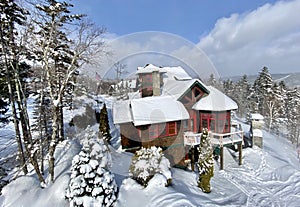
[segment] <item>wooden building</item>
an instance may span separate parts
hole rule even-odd
[[[184,167],[186,162],[189,147],[184,145],[184,133],[188,132],[198,138],[203,128],[207,128],[212,134],[212,139],[219,141],[212,144],[223,145],[224,133],[230,137],[231,129],[230,125],[231,121],[231,110],[237,109],[236,103],[220,91],[210,86],[206,86],[198,79],[193,79],[180,67],[157,67],[151,64],[144,67],[138,67],[137,73],[140,83],[139,96],[128,100],[114,102],[113,113],[114,123],[120,125],[121,143],[123,149],[132,150],[142,147],[158,146],[163,148],[165,154],[169,159],[172,165]]]

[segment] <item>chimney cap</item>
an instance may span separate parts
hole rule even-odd
[[[156,66],[152,64],[147,64],[143,67],[138,67],[137,70],[136,74],[140,74],[151,73],[155,71],[157,71],[161,73],[165,73],[167,72],[164,68]]]

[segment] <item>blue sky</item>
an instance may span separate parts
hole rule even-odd
[[[204,51],[213,63],[218,71],[223,76],[230,75],[257,74],[263,66],[267,66],[272,73],[300,72],[300,21],[299,16],[300,4],[300,0],[285,0],[281,1],[261,0],[224,0],[226,1],[215,0],[135,0],[73,0],[74,7],[74,11],[87,14],[90,19],[94,21],[97,25],[106,27],[109,34],[113,37],[119,37],[137,32],[150,31],[156,31],[165,32],[177,35],[193,43]]]
[[[199,41],[200,37],[210,32],[219,18],[228,17],[234,13],[243,13],[254,9],[267,3],[272,3],[276,1],[268,0],[227,0],[223,2],[219,0],[72,0],[76,11],[88,14],[89,17],[99,25],[105,26],[110,33],[115,33],[118,35],[122,35],[144,31],[160,31],[167,32],[179,35],[195,43]]]

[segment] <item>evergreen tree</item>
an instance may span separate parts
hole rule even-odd
[[[51,137],[51,128],[52,124],[51,113],[50,100],[49,95],[46,89],[44,89],[45,91],[38,93],[38,94],[34,101],[34,107],[33,111],[31,128],[33,132],[36,132],[34,137],[33,138],[34,141],[39,148],[39,153],[40,167],[42,174],[44,171],[44,161],[45,155],[49,148]]]
[[[212,86],[220,90],[221,91],[223,91],[223,88],[222,84],[220,80],[216,80],[214,76],[214,74],[211,74],[209,78],[206,82],[207,85]]]
[[[107,108],[106,109],[106,104],[104,103],[102,108],[100,112],[100,117],[99,130],[102,134],[105,140],[109,142],[110,142],[111,138],[110,132],[110,128],[109,124]]]
[[[213,151],[212,147],[211,142],[208,136],[208,130],[204,129],[202,133],[200,145],[198,148],[199,156],[198,163],[197,163],[199,171],[198,187],[204,192],[206,193],[210,193],[211,192],[210,179],[213,177],[214,173],[214,168]]]
[[[267,67],[263,67],[263,68],[259,74],[259,75],[255,81],[251,89],[250,99],[252,102],[252,107],[256,105],[257,106],[256,108],[252,108],[252,111],[258,112],[264,116],[268,115],[267,114],[267,110],[266,99],[267,97],[271,92],[273,84],[273,80],[271,76]]]
[[[270,92],[266,97],[267,115],[267,120],[269,131],[272,129],[276,131],[276,133],[278,133],[279,123],[280,125],[278,118],[279,120],[282,110],[283,112],[284,102],[283,96],[281,93],[280,87],[276,84],[278,83],[274,83]]]
[[[235,95],[234,92],[235,86],[232,80],[227,80],[223,81],[223,92],[228,96],[234,99],[235,99]]]
[[[283,118],[287,117],[286,116],[287,111],[285,105],[285,104],[287,100],[287,93],[288,89],[284,81],[280,81],[278,85],[278,88],[281,99],[283,102],[283,104],[279,111],[279,116]]]
[[[81,152],[73,158],[71,170],[71,177],[70,181],[69,186],[66,192],[66,197],[69,199],[71,207],[78,207],[101,206],[105,207],[108,206],[113,206],[116,200],[118,191],[114,176],[110,171],[111,163],[111,158],[108,147],[106,146],[105,142],[102,137],[97,138],[92,130],[87,130],[87,137],[85,138]]]
[[[300,93],[299,89],[295,88],[287,91],[287,98],[285,108],[286,106],[287,115],[286,113],[287,121],[288,137],[291,142],[297,144],[297,148],[299,146],[300,130]]]
[[[235,85],[233,95],[234,99],[237,103],[239,107],[238,108],[238,113],[241,117],[245,117],[248,111],[249,111],[250,105],[248,99],[249,94],[250,90],[250,85],[249,83],[246,75],[244,75],[241,80],[238,81]]]

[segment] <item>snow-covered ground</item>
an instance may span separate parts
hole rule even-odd
[[[203,193],[197,186],[197,173],[186,171],[172,167],[172,186],[165,187],[160,176],[155,176],[150,182],[146,189],[128,177],[128,171],[132,154],[111,148],[113,164],[112,169],[119,187],[119,193],[116,205],[121,207],[126,206],[147,206],[151,207],[166,206],[291,206],[293,207],[300,206],[300,162],[297,156],[296,148],[283,137],[278,137],[263,130],[263,149],[255,147],[251,148],[243,149],[243,165],[239,167],[236,153],[230,150],[224,150],[225,154],[225,159],[224,170],[219,170],[218,163],[215,163],[215,169],[214,176],[211,181],[212,188],[212,192],[208,194]],[[69,181],[71,163],[72,159],[79,151],[81,146],[78,140],[74,136],[59,144],[56,154],[56,179],[54,184],[50,184],[44,189],[40,188],[37,177],[33,175],[22,176],[8,184],[2,191],[2,195],[0,198],[0,206],[7,207],[11,206],[14,207],[22,206],[27,207],[41,206],[45,207],[62,206],[60,207],[69,206],[64,194]],[[6,143],[10,140],[4,140],[3,133],[3,128],[0,131],[1,136],[0,141],[1,145]],[[114,132],[114,137],[118,137],[117,128],[111,128]],[[107,106],[110,110],[112,100],[108,98]],[[243,128],[248,130],[249,126],[243,124]],[[76,114],[83,113],[79,108]],[[93,128],[98,130],[97,124]],[[117,139],[115,144],[118,145]]]

